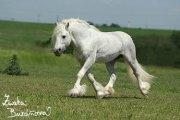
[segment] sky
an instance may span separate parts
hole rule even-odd
[[[0,0],[0,20],[13,20],[20,21],[35,22],[50,23],[54,23],[58,20],[60,21],[63,19],[73,18],[77,18],[92,22],[98,24],[109,24],[114,23],[118,24],[123,27],[147,28],[164,29],[176,29],[180,30],[180,0]]]

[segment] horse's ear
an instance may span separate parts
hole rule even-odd
[[[68,30],[69,26],[69,22],[68,22],[65,27],[66,30]]]

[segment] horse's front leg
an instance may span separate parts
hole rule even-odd
[[[92,84],[96,92],[96,98],[102,98],[110,95],[109,94],[106,90],[105,92],[105,90],[104,86],[103,86],[98,82],[95,80],[94,76],[90,71],[89,69],[87,72],[87,75],[89,80]]]
[[[80,71],[78,72],[77,77],[76,83],[75,83],[73,88],[69,91],[69,96],[73,97],[82,96],[86,93],[86,88],[88,87],[84,84],[85,85],[80,85],[81,80],[84,76],[85,74],[88,70],[95,62],[95,55],[90,55],[86,60]]]

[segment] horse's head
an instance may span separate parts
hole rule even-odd
[[[54,47],[54,53],[56,56],[60,56],[66,48],[67,47],[70,45],[71,41],[71,37],[68,28],[69,30],[69,23],[56,23],[56,27],[55,28],[52,36],[52,40]]]

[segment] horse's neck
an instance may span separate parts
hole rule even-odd
[[[75,25],[77,26],[73,26],[70,28],[72,39],[72,40],[75,46],[79,46],[82,42],[88,38],[90,34],[90,29],[83,26],[79,26]]]
[[[80,37],[86,37],[87,36],[89,32],[89,28],[85,27],[81,25],[78,25],[74,24],[76,25],[72,26],[71,30],[74,36],[79,38]]]

